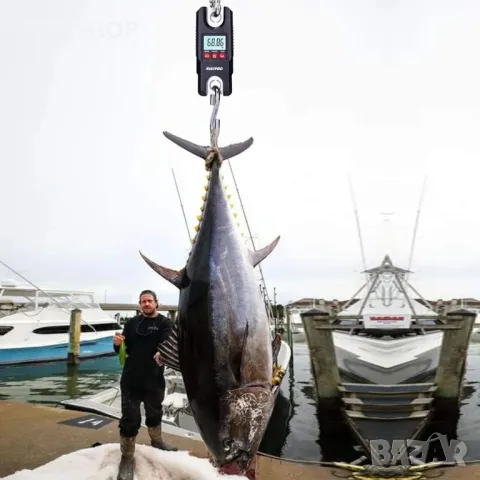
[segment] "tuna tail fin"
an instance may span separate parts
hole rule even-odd
[[[210,146],[201,146],[187,140],[183,139],[164,130],[165,137],[177,145],[191,153],[205,160],[206,160],[211,150]],[[243,142],[234,144],[224,147],[218,149],[221,157],[224,161],[240,154],[247,150],[253,143],[253,139],[252,137]]]
[[[185,277],[185,269],[177,270],[170,269],[157,264],[139,252],[142,257],[149,266],[157,273],[173,285],[180,289],[183,285]]]
[[[280,239],[279,235],[275,240],[261,250],[251,251],[249,252],[252,265],[255,267],[267,257],[274,249],[278,243]]]

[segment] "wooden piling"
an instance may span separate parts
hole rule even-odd
[[[176,321],[176,317],[177,311],[175,310],[169,310],[169,313],[168,311],[171,320],[175,323]]]
[[[332,334],[332,329],[326,328],[320,328],[330,325],[331,318],[328,312],[316,309],[314,309],[301,313],[301,316],[310,353],[311,365],[313,375],[315,383],[316,394],[318,400],[325,399],[337,400],[340,396],[339,388],[340,380]]]
[[[291,325],[291,316],[290,309],[286,306],[285,310],[287,329],[287,341],[290,348],[292,350],[293,341]]]
[[[77,365],[79,362],[80,347],[81,327],[81,317],[82,311],[79,309],[75,309],[71,311],[70,319],[69,334],[69,346],[67,360],[67,365]]]
[[[466,359],[471,335],[476,317],[476,313],[463,309],[459,309],[448,312],[446,316],[448,325],[458,328],[454,329],[448,329],[443,331],[443,339],[435,381],[437,387],[436,396],[438,400],[459,400],[464,376]]]

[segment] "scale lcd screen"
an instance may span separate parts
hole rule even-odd
[[[203,47],[205,51],[226,51],[226,36],[222,35],[205,35],[204,38]]]

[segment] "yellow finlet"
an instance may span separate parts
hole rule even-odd
[[[195,225],[194,228],[195,231],[198,232],[200,228],[200,225]]]
[[[207,197],[208,196],[204,195],[200,198],[202,198],[203,202],[206,202],[207,198]]]
[[[208,191],[209,187],[210,186],[206,185],[204,187],[205,191]]]
[[[203,204],[200,208],[201,211],[203,212],[205,208],[205,207]]]
[[[203,216],[201,215],[197,215],[197,217],[196,217],[199,222],[203,219]]]
[[[228,200],[231,198],[231,194],[227,194],[226,196]]]

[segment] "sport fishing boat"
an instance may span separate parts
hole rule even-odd
[[[0,281],[0,366],[66,360],[68,352],[70,316],[73,309],[80,309],[82,313],[80,348],[79,356],[81,359],[113,355],[112,341],[115,331],[121,330],[122,326],[100,308],[99,304],[95,302],[94,294],[90,292],[47,290],[21,285],[12,280]]]
[[[439,356],[444,333],[440,330],[422,330],[422,325],[435,325],[437,313],[424,298],[414,299],[408,293],[409,289],[419,296],[418,292],[410,285],[407,279],[411,272],[393,265],[390,257],[386,255],[380,266],[365,271],[368,280],[355,295],[345,305],[338,313],[338,317],[342,323],[349,322],[348,318],[342,322],[342,317],[353,317],[357,316],[358,320],[352,321],[352,325],[358,324],[364,328],[348,330],[337,330],[332,333],[339,368],[342,374],[362,382],[378,384],[395,384],[418,381],[434,374],[438,366]],[[362,299],[354,298],[365,288],[367,293]],[[416,319],[417,316],[430,317],[420,320]]]
[[[304,329],[303,324],[301,317],[301,314],[302,310],[298,308],[291,308],[290,311],[290,323],[291,333],[293,334],[297,334],[304,333]]]
[[[177,434],[201,441],[201,437],[189,405],[188,399],[183,381],[182,375],[171,369],[165,368],[165,374],[166,386],[163,404],[164,409],[163,422],[169,429]],[[60,402],[61,406],[69,409],[94,413],[117,419],[121,419],[121,402],[120,385],[103,390],[93,395],[76,398],[71,398]],[[286,371],[291,359],[291,350],[287,343],[282,340],[276,363],[282,373]],[[273,392],[277,397],[284,374],[280,374],[277,378],[278,382],[273,388]],[[142,426],[145,426],[145,413],[142,405]]]

